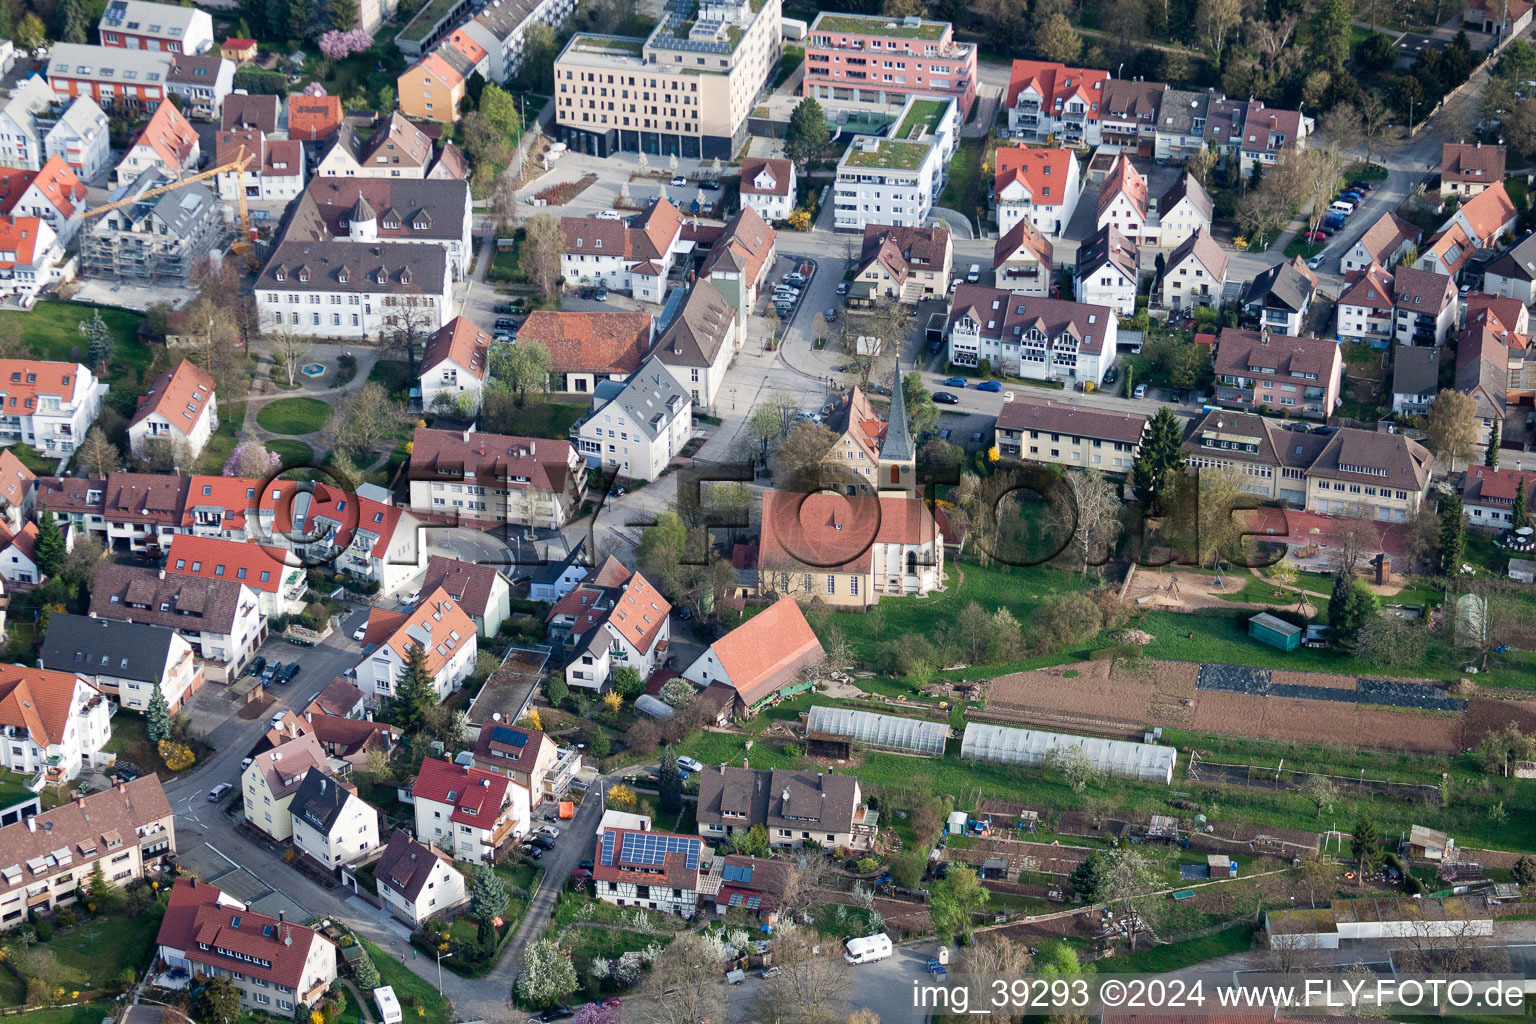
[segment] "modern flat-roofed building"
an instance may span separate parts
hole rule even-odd
[[[834,227],[838,230],[863,230],[869,223],[913,227],[924,225],[947,178],[948,164],[955,150],[959,121],[954,100],[910,96],[888,136],[855,135],[838,165],[834,189]]]
[[[201,54],[212,47],[214,40],[211,14],[197,8],[147,2],[143,0],[109,0],[97,27],[102,46],[193,55]]]
[[[977,46],[956,42],[950,22],[925,20],[914,15],[901,18],[822,11],[811,24],[806,41],[802,96],[817,98],[823,105],[835,106],[841,101],[896,104],[911,95],[952,97],[964,118],[969,116],[977,91]]]
[[[667,0],[658,27],[646,38],[576,33],[554,62],[557,137],[576,151],[602,156],[621,151],[730,161],[745,142],[747,120],[780,57],[781,0]]]

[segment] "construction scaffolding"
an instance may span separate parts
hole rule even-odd
[[[181,188],[162,189],[172,181],[149,170],[128,187],[114,194],[112,207],[87,227],[81,245],[81,274],[137,282],[185,282],[198,262],[207,256],[226,234],[221,208],[215,194],[199,182],[188,182]]]

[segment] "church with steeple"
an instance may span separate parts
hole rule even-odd
[[[891,406],[883,417],[862,387],[855,385],[828,414],[824,424],[838,437],[830,456],[834,464],[864,483],[863,488],[846,479],[842,485],[847,494],[870,493],[893,497],[917,497],[914,447],[898,370],[893,381]]]

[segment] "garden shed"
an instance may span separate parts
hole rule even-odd
[[[1293,651],[1301,644],[1302,628],[1266,612],[1262,612],[1249,619],[1249,637],[1284,651]]]
[[[964,758],[1008,764],[1035,764],[1043,762],[1054,751],[1079,746],[1096,769],[1110,775],[1166,784],[1171,783],[1177,756],[1176,748],[1170,746],[1013,728],[973,722],[966,726],[960,755]]]
[[[950,733],[949,726],[945,723],[878,714],[849,708],[817,705],[810,709],[807,720],[808,751],[811,755],[847,759],[854,746],[930,757],[942,756]]]

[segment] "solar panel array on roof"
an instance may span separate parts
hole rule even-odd
[[[527,735],[504,726],[494,726],[492,732],[491,741],[521,748],[526,745]]]
[[[699,867],[701,841],[695,838],[657,833],[624,833],[618,856],[620,863],[660,868],[665,865],[666,856],[671,853],[681,853],[686,855],[686,865],[689,870],[695,870]],[[613,866],[613,838],[617,833],[605,832],[603,843],[603,865]]]
[[[726,864],[723,869],[723,881],[730,882],[750,883],[753,871],[752,865]]]

